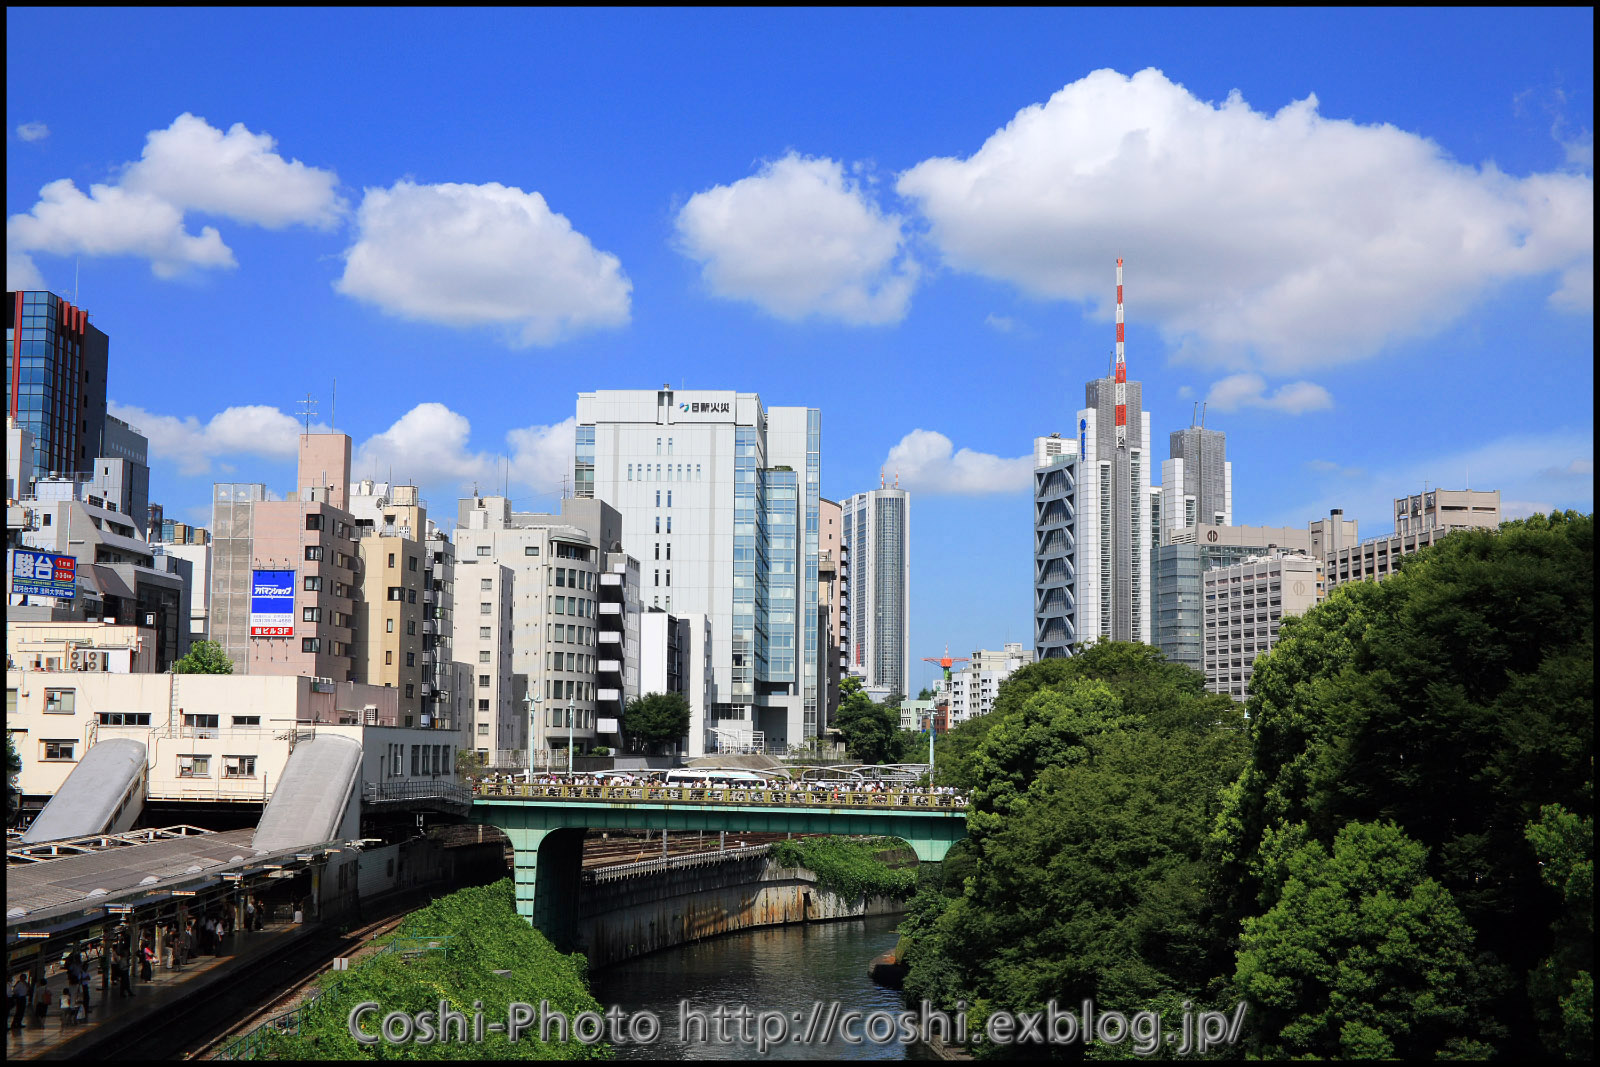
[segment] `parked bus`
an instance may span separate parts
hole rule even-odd
[[[670,787],[694,786],[706,781],[713,788],[739,788],[760,789],[768,787],[768,780],[764,775],[747,771],[691,768],[680,768],[667,772],[664,784]]]

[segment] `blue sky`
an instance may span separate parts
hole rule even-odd
[[[823,494],[835,498],[876,486],[882,468],[913,490],[912,658],[1031,639],[1031,532],[1026,470],[1033,436],[1066,428],[1110,351],[1115,256],[1126,257],[1129,377],[1143,382],[1158,459],[1199,400],[1229,437],[1237,523],[1297,525],[1340,505],[1370,534],[1389,530],[1389,499],[1428,484],[1500,488],[1508,512],[1593,505],[1593,11],[112,11],[7,10],[7,285],[73,293],[112,339],[111,407],[152,437],[152,496],[177,517],[208,524],[210,483],[233,479],[292,489],[295,412],[308,392],[354,438],[360,474],[416,481],[441,520],[470,485],[508,477],[519,507],[552,507],[568,464],[576,392],[673,384],[758,391],[766,403],[823,409]]]

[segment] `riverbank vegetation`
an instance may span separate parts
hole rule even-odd
[[[540,1041],[537,1023],[514,1044],[502,1033],[487,1032],[488,1023],[506,1021],[511,1001],[538,1006],[542,1000],[570,1021],[582,1013],[603,1011],[588,989],[585,959],[580,954],[564,955],[516,913],[510,879],[490,885],[457,891],[412,914],[386,941],[407,948],[448,938],[448,949],[386,952],[361,958],[350,971],[332,972],[322,978],[314,1001],[302,1011],[297,1033],[264,1034],[266,1059],[607,1059],[613,1054],[609,1044],[586,1045],[572,1039]],[[424,1045],[359,1045],[347,1030],[350,1011],[363,1002],[374,1002],[381,1008],[362,1017],[363,1030],[376,1035],[386,1014],[397,1010],[412,1015],[438,1009],[441,999],[468,1018],[468,1040]],[[471,1037],[472,1020],[480,1010],[486,1027],[481,1041]]]
[[[779,842],[772,848],[771,857],[779,866],[807,868],[816,874],[819,886],[851,901],[866,896],[883,896],[905,899],[917,888],[917,871],[916,867],[890,868],[880,854],[886,849],[882,842],[873,843],[831,836],[800,838]]]
[[[992,713],[957,728],[939,742],[939,781],[970,792],[969,839],[950,853],[941,883],[917,893],[902,924],[908,1000],[1035,1012],[1049,1000],[1126,1011],[1227,1010],[1248,1001],[1243,1052],[1276,1057],[1436,1058],[1533,1051],[1574,1058],[1592,1057],[1593,889],[1593,517],[1567,512],[1449,536],[1381,583],[1347,583],[1305,617],[1284,619],[1275,649],[1256,663],[1247,705],[1205,692],[1201,676],[1144,645],[1107,643],[1021,669],[1003,684]]]

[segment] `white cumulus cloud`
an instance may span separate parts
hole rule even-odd
[[[232,268],[237,262],[215,227],[205,226],[195,235],[186,228],[186,212],[197,211],[274,229],[293,223],[326,226],[336,220],[344,206],[335,193],[336,175],[276,155],[272,138],[236,124],[225,134],[185,112],[168,129],[149,132],[142,159],[124,167],[116,183],[91,183],[87,195],[69,178],[47,183],[31,211],[7,219],[8,275],[34,252],[96,256],[130,255],[146,259],[158,277],[172,277],[191,269]]]
[[[929,493],[976,494],[1005,493],[1026,490],[1031,484],[1033,461],[1031,454],[1015,458],[1005,458],[964,448],[957,451],[948,437],[935,431],[914,429],[891,448],[884,462],[884,468],[891,477],[898,475],[900,487]]]
[[[541,494],[558,494],[567,478],[569,486],[574,467],[575,437],[575,415],[553,425],[537,425],[512,430],[506,436],[511,449],[511,472],[515,480]]]
[[[764,165],[756,175],[696,193],[682,208],[676,220],[680,251],[702,264],[702,274],[711,291],[720,297],[750,301],[773,315],[792,321],[815,315],[852,324],[887,324],[903,320],[918,276],[917,264],[904,252],[903,219],[880,211],[860,183],[847,177],[839,161],[790,154]]]
[[[310,167],[297,160],[285,160],[275,152],[276,141],[266,133],[255,134],[237,122],[226,133],[185,112],[167,129],[150,132],[141,159],[127,167],[121,183],[126,190],[150,194],[179,208],[214,214],[275,229],[295,223],[326,227],[336,224],[345,205],[336,193],[337,177],[333,171]]]
[[[446,483],[460,494],[464,483],[478,480],[486,485],[497,484],[498,457],[469,449],[470,423],[466,417],[437,402],[426,402],[417,405],[403,415],[387,429],[369,438],[355,451],[352,474],[376,471],[379,479],[387,479],[391,472],[395,478],[423,485]]]
[[[418,185],[404,180],[387,189],[368,188],[357,213],[357,241],[346,253],[346,269],[334,288],[400,317],[458,327],[498,324],[510,328],[516,345],[547,345],[585,330],[626,325],[629,321],[631,285],[615,255],[600,251],[562,215],[552,212],[541,194],[495,183]]]
[[[1363,358],[1393,339],[1429,334],[1454,319],[1480,292],[1512,278],[1565,273],[1558,307],[1580,306],[1573,289],[1593,268],[1593,177],[1566,172],[1510,177],[1490,163],[1477,167],[1454,161],[1432,140],[1392,127],[1324,118],[1313,95],[1270,114],[1253,110],[1236,92],[1220,105],[1202,101],[1152,68],[1131,76],[1098,70],[1021,111],[968,158],[930,158],[900,175],[897,191],[918,204],[947,265],[1013,283],[1032,294],[1088,302],[1109,318],[1115,258],[1126,256],[1127,318],[1157,324],[1169,341],[1205,358],[1236,367],[1257,365],[1276,374]]]
[[[30,256],[18,249],[8,247],[6,255],[6,283],[8,291],[32,291],[48,289],[41,273]]]
[[[147,437],[152,458],[174,461],[181,473],[188,476],[202,474],[211,469],[212,462],[222,455],[251,455],[280,460],[296,457],[303,423],[274,406],[250,405],[226,408],[203,424],[198,417],[156,414],[137,407],[109,401],[107,407],[109,413],[133,426]],[[326,427],[313,426],[313,431],[326,432]]]
[[[1291,415],[1332,408],[1332,397],[1324,387],[1308,381],[1301,381],[1283,385],[1269,395],[1266,391],[1266,382],[1260,375],[1248,372],[1230,376],[1213,383],[1205,402],[1225,412],[1233,412],[1245,407],[1261,408]]]
[[[50,133],[48,126],[41,122],[27,122],[16,127],[15,132],[20,139],[26,142],[36,142],[46,139]]]

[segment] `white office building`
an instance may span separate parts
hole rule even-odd
[[[709,744],[783,751],[817,735],[819,719],[817,587],[820,480],[820,411],[810,407],[764,407],[758,394],[729,391],[676,390],[664,385],[660,390],[606,390],[578,395],[574,482],[577,495],[607,502],[620,512],[623,550],[639,560],[642,605],[679,615],[704,614],[710,628]]]
[[[952,673],[949,701],[949,720],[951,727],[992,710],[1001,683],[1022,666],[1034,662],[1034,651],[1018,643],[1005,643],[1002,650],[974,650],[966,667]]]
[[[1302,614],[1318,605],[1327,596],[1323,562],[1314,556],[1276,552],[1205,571],[1201,577],[1204,608],[1203,651],[1207,689],[1225,694],[1242,703],[1246,698],[1256,658],[1275,646],[1283,617]]]
[[[847,547],[851,559],[849,601],[853,615],[846,644],[846,670],[863,679],[865,689],[907,695],[909,668],[909,492],[898,488],[882,488],[846,498],[841,504],[841,543]]]
[[[1152,512],[1159,499],[1150,492],[1150,414],[1141,410],[1141,382],[1126,382],[1127,435],[1125,445],[1119,445],[1114,434],[1113,379],[1108,377],[1086,383],[1086,407],[1078,411],[1078,444],[1075,499],[1077,612],[1076,640],[1090,645],[1103,636],[1113,640],[1152,643],[1152,585],[1150,573]]]

